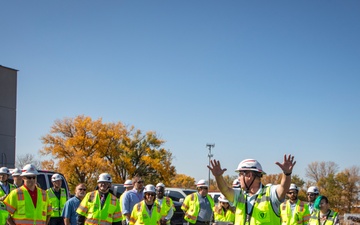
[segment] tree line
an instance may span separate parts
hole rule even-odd
[[[94,120],[88,116],[80,115],[73,118],[65,118],[61,120],[56,120],[52,126],[50,132],[41,138],[43,146],[38,152],[43,156],[50,156],[51,159],[41,161],[42,169],[58,171],[66,177],[72,191],[78,183],[86,183],[89,190],[95,188],[98,175],[104,172],[111,173],[114,183],[122,183],[126,180],[138,175],[142,177],[146,183],[154,183],[162,182],[167,186],[172,187],[195,188],[195,179],[188,175],[176,173],[176,169],[172,164],[173,157],[171,151],[163,148],[165,141],[159,138],[155,131],[149,131],[145,133],[133,126],[127,126],[120,122],[104,123],[101,118]],[[360,184],[359,167],[355,166],[339,171],[337,164],[333,162],[315,162],[310,163],[306,169],[306,181],[296,175],[292,175],[292,182],[301,188],[299,192],[299,199],[306,201],[306,191],[309,186],[317,186],[320,190],[320,194],[329,197],[331,207],[341,213],[359,213],[359,192]],[[263,185],[280,183],[281,174],[269,174],[262,178]],[[24,158],[17,158],[17,166],[21,168],[27,161],[37,161],[27,154]],[[226,180],[230,186],[237,176],[225,176]],[[216,182],[211,179],[210,190],[217,190]]]

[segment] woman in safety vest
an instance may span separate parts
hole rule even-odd
[[[316,209],[312,214],[309,221],[309,225],[338,225],[340,224],[339,220],[338,213],[330,209],[330,207],[328,199],[326,196],[321,196],[321,195],[316,198],[314,205],[315,210]]]
[[[150,184],[149,184],[145,186],[144,193],[144,200],[143,200],[135,205],[132,211],[129,223],[129,225],[139,225],[143,224],[148,225],[156,225],[160,224],[161,217],[161,206],[156,202],[155,201],[156,193],[155,186]]]
[[[220,195],[220,196],[218,199],[219,202],[217,203],[219,204],[214,207],[214,218],[215,224],[219,224],[223,222],[226,222],[226,224],[233,224],[235,220],[235,208],[230,206],[229,202],[225,197],[224,195]]]

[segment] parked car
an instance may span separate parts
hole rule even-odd
[[[222,192],[210,192],[208,193],[213,199],[215,204],[219,203],[218,202],[218,198],[220,197],[221,193]]]
[[[173,201],[175,208],[174,214],[171,220],[171,225],[182,225],[186,222],[184,219],[184,213],[181,208],[182,204],[182,203],[187,195],[191,194],[197,191],[198,190],[193,189],[175,188],[165,188],[165,195],[171,198]]]
[[[113,184],[112,185],[110,189],[110,192],[116,196],[117,198],[121,198],[119,197],[125,192],[125,188],[123,184],[115,184],[117,183]]]
[[[71,197],[69,187],[66,179],[63,174],[57,172],[45,170],[38,170],[37,181],[38,186],[42,189],[45,190],[50,189],[48,188],[53,187],[53,183],[51,182],[51,178],[53,174],[57,173],[58,174],[62,177],[62,188],[64,188],[69,199]],[[10,175],[9,182],[13,183],[13,180],[11,176]],[[9,170],[12,171],[12,169]]]
[[[165,195],[169,197],[174,201],[183,202],[186,196],[197,191],[198,190],[193,189],[177,188],[165,188]]]

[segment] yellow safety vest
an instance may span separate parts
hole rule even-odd
[[[310,218],[310,214],[308,205],[304,202],[298,199],[296,203],[296,205],[293,212],[291,211],[290,202],[289,200],[281,204],[280,208],[280,212],[281,222],[284,225],[304,225],[308,224]]]
[[[263,187],[261,192],[258,195],[254,203],[253,209],[251,215],[247,217],[246,211],[247,203],[246,195],[240,189],[240,194],[238,198],[236,206],[235,219],[235,225],[258,225],[260,224],[265,225],[280,224],[280,218],[274,211],[271,204],[270,197],[270,187]],[[248,217],[248,222],[247,220]]]
[[[66,202],[67,201],[67,197],[65,189],[63,188],[60,189],[60,201],[55,194],[53,189],[51,188],[50,187],[47,191],[52,207],[52,213],[51,217],[61,217],[62,212]]]
[[[161,206],[161,216],[165,218],[172,207],[174,212],[175,210],[175,209],[172,199],[166,196],[163,199]],[[157,199],[154,201],[159,204],[159,200]],[[170,224],[170,220],[169,221],[168,219],[167,224]]]
[[[185,213],[184,219],[190,223],[195,224],[196,221],[199,213],[200,211],[200,202],[199,202],[197,193],[192,193],[186,197],[181,207],[181,208]],[[207,195],[206,197],[210,203],[211,209],[213,209],[214,205],[214,201],[210,195]]]
[[[146,204],[144,200],[142,200],[142,201],[136,204],[133,209],[131,215],[130,222],[129,220],[129,225],[143,225],[141,224],[150,225],[159,225],[162,216],[161,215],[161,209],[160,205],[156,202],[154,202],[151,213],[151,215],[148,213]]]
[[[80,215],[86,217],[85,224],[91,224],[110,225],[114,222],[122,221],[122,216],[118,199],[113,194],[109,193],[106,199],[103,207],[101,208],[100,196],[98,191],[94,191],[87,194],[81,202],[76,212]]]
[[[7,211],[6,206],[3,202],[0,202],[0,224],[2,225],[6,225],[6,222],[9,216],[9,212]]]
[[[235,213],[229,209],[225,213],[224,209],[221,209],[221,213],[219,213],[216,211],[215,210],[215,206],[213,210],[214,212],[214,218],[215,222],[225,222],[234,223],[235,219]],[[218,204],[220,204],[219,202]]]
[[[311,216],[309,221],[309,225],[320,225],[319,221],[320,215],[320,211],[315,211]],[[326,225],[333,225],[335,221],[336,216],[337,218],[338,213],[332,210],[331,210],[329,214],[325,223],[323,224]]]
[[[16,186],[14,184],[8,183],[7,184],[9,188],[9,193],[13,190],[17,189],[16,188]],[[0,185],[0,197],[7,195],[6,194],[2,187]]]
[[[125,193],[128,191],[126,191],[123,193],[122,194],[119,199],[120,209],[121,213],[122,212],[123,198],[124,200]],[[124,215],[122,215],[122,220],[126,220],[126,216]]]
[[[36,187],[37,193],[37,198],[36,209],[33,203],[32,199],[27,189],[23,186],[19,187],[10,193],[4,201],[4,202],[9,213],[11,214],[15,224],[28,225],[45,225],[47,217],[51,215],[52,209],[49,199],[46,192],[40,188]]]

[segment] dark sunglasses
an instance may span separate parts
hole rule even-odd
[[[154,193],[147,193],[144,195],[156,196],[156,194]]]
[[[296,194],[296,192],[289,192],[286,194],[293,195],[291,194]]]
[[[306,195],[311,196],[315,196],[315,194],[313,193],[309,193]]]
[[[200,189],[208,190],[208,187],[200,187]]]
[[[28,180],[34,179],[35,181],[36,177],[30,176],[26,176],[24,177]]]
[[[85,187],[84,189],[80,188],[77,190],[82,191],[86,191]]]
[[[145,182],[143,181],[138,181],[135,183],[139,183],[140,184]]]

